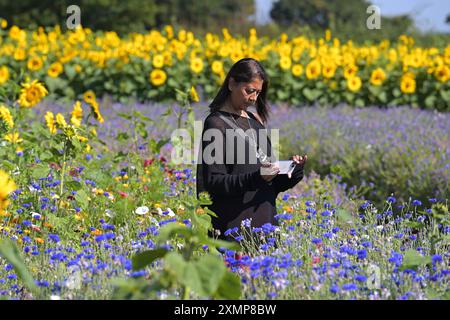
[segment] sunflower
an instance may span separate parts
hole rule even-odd
[[[96,96],[94,92],[92,90],[88,90],[83,94],[83,98],[86,103],[91,104],[95,102],[96,100]]]
[[[323,77],[329,79],[334,77],[336,69],[336,66],[332,63],[327,63],[329,64],[325,64],[322,69],[322,73]]]
[[[28,69],[32,71],[36,71],[41,69],[43,65],[43,60],[39,57],[35,56],[35,57],[30,58],[27,63],[27,65]]]
[[[199,97],[196,91],[194,86],[192,86],[190,90],[190,94],[191,100],[195,102],[199,102]]]
[[[61,113],[58,113],[56,116],[56,122],[59,128],[63,129],[63,128],[67,127],[67,123],[64,117]]]
[[[357,92],[361,87],[362,83],[361,78],[360,78],[357,76],[352,76],[354,77],[347,78],[347,87],[350,91],[355,92]]]
[[[279,63],[281,68],[284,70],[286,70],[290,69],[292,64],[292,60],[287,56],[282,56],[280,59]]]
[[[344,70],[344,76],[346,79],[351,78],[355,76],[356,76],[357,70],[358,72],[358,67],[354,65],[348,65]]]
[[[2,214],[9,204],[8,198],[9,194],[16,190],[17,189],[16,184],[12,181],[7,173],[2,170],[0,170],[0,214],[1,212]]]
[[[63,66],[60,62],[56,62],[52,64],[51,64],[47,72],[47,73],[50,77],[55,78],[59,76],[62,72],[63,70]]]
[[[163,70],[159,69],[154,69],[150,74],[150,79],[151,83],[155,86],[160,86],[166,82],[167,76],[165,72]]]
[[[435,76],[437,80],[443,83],[447,82],[449,80],[450,76],[450,69],[449,67],[445,65],[440,65],[442,66],[437,67],[434,73]]]
[[[43,99],[48,93],[48,92],[44,85],[36,80],[35,80],[30,83],[23,83],[21,91],[19,98],[19,103],[21,107],[32,107]]]
[[[18,143],[23,141],[22,137],[21,139],[18,132],[13,132],[15,133],[10,133],[5,135],[4,138],[7,141],[11,143]]]
[[[402,76],[401,81],[400,88],[401,86],[401,91],[404,93],[411,94],[415,92],[416,86],[416,82],[413,76],[409,75],[410,74],[406,74]]]
[[[213,61],[213,62],[211,66],[211,70],[212,68],[213,73],[218,74],[220,75],[223,70],[223,63],[220,61],[217,60]]]
[[[0,85],[1,85],[6,82],[9,78],[9,71],[7,67],[5,66],[1,66],[0,69]]]
[[[307,65],[306,70],[306,75],[308,79],[314,79],[318,77],[321,73],[321,65],[319,61],[317,60],[313,60]]]
[[[56,126],[54,114],[52,112],[48,111],[45,115],[44,117],[46,122],[47,127],[48,127],[51,134],[56,134],[57,128]]]
[[[163,55],[159,54],[158,54],[154,56],[152,61],[153,67],[158,68],[162,68],[164,65],[164,60],[165,60]]]
[[[193,72],[198,74],[199,73],[203,70],[203,63],[202,59],[198,58],[193,58],[190,63],[190,68]]]
[[[76,127],[78,127],[81,125],[82,115],[83,111],[81,107],[81,103],[80,101],[76,101],[73,107],[73,110],[71,114],[71,118],[70,122]]]
[[[301,76],[303,73],[303,66],[299,64],[294,64],[291,71],[292,71],[292,74],[297,77]]]
[[[382,68],[376,68],[376,69],[372,71],[370,81],[372,85],[378,86],[382,84],[385,80],[386,79],[386,75]]]
[[[0,120],[3,120],[7,125],[9,129],[10,129],[14,127],[14,123],[13,118],[8,108],[2,105],[0,105]]]
[[[91,105],[91,109],[94,114],[95,119],[96,119],[101,123],[105,122],[104,121],[104,118],[102,116],[100,112],[98,103],[95,100]]]
[[[14,59],[18,61],[24,60],[26,58],[26,54],[25,50],[21,48],[17,48],[14,52]]]

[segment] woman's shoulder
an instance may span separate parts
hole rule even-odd
[[[206,117],[204,121],[205,128],[206,127],[211,128],[223,128],[224,126],[224,122],[221,118],[221,114],[220,111],[211,111]]]

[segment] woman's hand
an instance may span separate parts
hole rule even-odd
[[[270,182],[279,172],[280,171],[279,166],[273,163],[263,163],[260,169],[260,172],[262,177],[265,181]]]
[[[297,155],[293,155],[291,159],[296,163],[296,165],[304,166],[308,158],[307,155],[301,156]],[[288,177],[291,178],[291,173],[290,174],[289,172]]]

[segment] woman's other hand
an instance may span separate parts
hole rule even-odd
[[[263,163],[260,169],[260,172],[263,179],[268,182],[269,182],[276,177],[279,172],[280,171],[279,166],[273,163]]]
[[[294,155],[291,159],[297,164],[295,165],[299,165],[303,167],[306,162],[308,158],[307,155],[302,156],[296,155]],[[291,173],[290,174],[289,172],[288,177],[291,178]]]

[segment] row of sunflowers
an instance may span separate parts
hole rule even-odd
[[[270,78],[269,100],[276,103],[285,102],[295,105],[336,105],[342,103],[358,106],[377,105],[384,106],[405,105],[442,110],[448,110],[450,105],[450,44],[445,47],[417,47],[413,38],[403,35],[394,44],[386,40],[376,44],[359,45],[350,41],[343,44],[327,30],[322,38],[310,39],[301,35],[291,38],[282,33],[277,40],[258,36],[255,29],[250,29],[248,38],[234,37],[224,28],[222,35],[207,33],[203,38],[197,37],[190,31],[167,26],[162,30],[152,30],[145,34],[132,33],[121,38],[114,32],[95,32],[87,28],[79,27],[72,31],[62,32],[59,26],[31,31],[23,30],[16,26],[8,26],[8,21],[0,20],[0,88],[9,79],[16,79],[24,72],[32,78],[43,80],[50,94],[57,98],[78,99],[88,90],[92,90],[100,96],[109,95],[116,100],[122,101],[131,98],[139,100],[168,101],[173,99],[175,88],[185,90],[193,83],[200,91],[205,99],[211,99],[224,79],[227,71],[233,63],[244,57],[251,57],[261,61]]]

